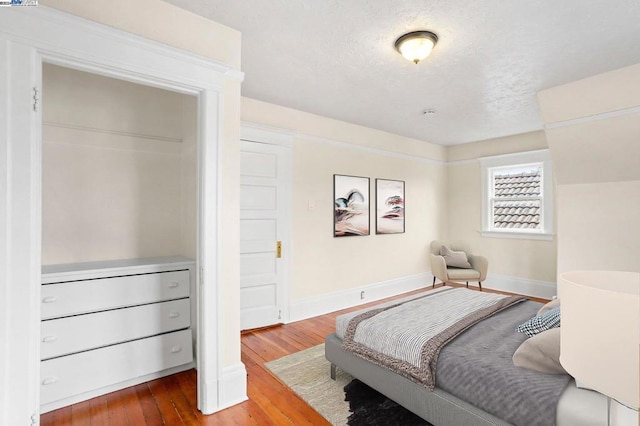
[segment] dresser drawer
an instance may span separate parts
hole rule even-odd
[[[41,358],[46,359],[132,340],[190,327],[190,299],[185,299],[178,300],[107,311],[96,313],[43,321],[41,323]]]
[[[135,305],[188,297],[190,292],[189,283],[189,270],[125,276],[42,285],[41,319],[47,319],[61,317]]]
[[[41,403],[46,404],[107,386],[113,385],[127,380],[191,362],[193,359],[191,330],[184,330],[171,333],[62,357],[56,358],[41,362]]]

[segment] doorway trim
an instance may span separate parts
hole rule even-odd
[[[46,62],[137,83],[198,96],[198,194],[197,319],[198,408],[206,415],[246,399],[246,373],[241,361],[231,367],[223,367],[221,339],[223,335],[222,301],[220,296],[221,216],[222,209],[221,166],[223,87],[226,79],[241,80],[241,74],[228,65],[46,7],[34,8],[7,8],[0,15],[0,97],[0,121],[4,130],[0,133],[0,192],[7,205],[0,210],[0,248],[0,338],[6,345],[0,356],[0,420],[2,424],[38,424],[40,400],[40,343],[42,146],[40,97],[42,84],[42,63]]]

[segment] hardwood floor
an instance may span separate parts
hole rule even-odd
[[[269,328],[249,331],[242,334],[241,341],[242,350],[241,358],[247,369],[248,377],[247,389],[249,400],[210,416],[203,416],[196,408],[196,371],[191,370],[131,387],[41,415],[41,424],[45,426],[80,425],[112,425],[116,426],[163,425],[329,425],[327,421],[275,377],[264,367],[265,363],[316,345],[323,343],[325,336],[335,331],[335,319],[337,315],[366,306],[361,306],[297,322]],[[544,303],[544,299],[530,298]]]

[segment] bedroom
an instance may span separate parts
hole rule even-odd
[[[585,215],[584,222],[557,223],[557,241],[537,241],[482,239],[477,232],[480,226],[479,167],[474,160],[479,157],[545,148],[552,144],[541,131],[448,148],[420,143],[379,131],[304,113],[246,98],[240,98],[240,85],[231,81],[225,107],[230,109],[227,140],[238,140],[240,120],[296,133],[293,165],[294,181],[293,246],[295,250],[291,281],[291,320],[301,318],[300,311],[312,315],[359,303],[361,291],[365,291],[365,301],[388,295],[384,293],[377,295],[375,283],[386,283],[390,286],[406,285],[405,292],[418,283],[429,282],[428,265],[425,261],[428,241],[439,237],[469,240],[475,251],[489,256],[494,283],[486,282],[487,287],[504,285],[504,277],[515,278],[520,285],[546,289],[556,281],[556,271],[582,268],[638,268],[633,253],[637,253],[637,224],[632,219],[635,215],[629,206],[638,190],[638,175],[612,176],[621,170],[635,170],[636,146],[630,144],[615,150],[596,142],[577,150],[567,146],[565,151],[559,150],[557,175],[566,184],[557,190],[558,221],[562,216],[563,203]],[[333,173],[355,174],[364,176],[403,179],[407,182],[407,198],[411,199],[407,220],[413,229],[400,236],[372,236],[344,241],[334,239],[324,223],[331,200],[331,177]],[[153,21],[144,21],[146,27],[138,28],[142,21],[122,19],[123,16],[140,16],[147,12],[175,14],[191,24],[194,18],[163,4],[136,2],[121,7],[131,9],[130,15],[122,15],[121,8],[111,7],[109,12],[71,1],[43,2],[54,7],[131,31],[180,47],[190,46],[202,53],[226,60],[240,71],[239,34],[215,26],[214,42],[206,45],[201,38],[194,40],[185,30],[168,32]],[[239,263],[237,257],[225,253],[224,283],[226,319],[223,356],[225,368],[236,365],[240,359],[237,288]],[[237,216],[231,210],[225,221],[224,245],[230,253],[237,249]],[[231,145],[225,162],[228,190],[231,199],[237,198],[235,169],[238,159]],[[346,256],[358,244],[359,272],[354,273]],[[10,360],[4,365],[22,366],[18,370],[29,371],[18,354],[7,354]],[[631,81],[612,99],[622,99],[638,84]],[[388,247],[388,237],[402,241],[402,250],[380,250]],[[375,153],[350,147],[365,142],[375,144]],[[614,250],[601,250],[610,243],[612,234],[616,235]],[[399,150],[399,144],[407,148],[398,156],[385,154]],[[394,256],[391,268],[382,263],[389,256]],[[577,152],[582,156],[576,161],[568,154]],[[607,87],[608,81],[598,81],[598,87]],[[315,202],[316,209],[309,211],[309,201]],[[598,161],[603,158],[609,159],[604,165]],[[639,62],[636,56],[628,65]],[[457,163],[445,166],[444,161]]]

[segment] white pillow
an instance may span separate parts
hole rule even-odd
[[[454,251],[450,250],[447,246],[443,245],[440,249],[440,255],[444,257],[447,266],[450,267],[464,268],[468,269],[472,268],[471,264],[468,261],[466,253],[462,251]]]
[[[516,366],[549,374],[568,374],[559,362],[560,350],[560,327],[544,331],[524,341],[516,351],[513,356],[513,362]]]
[[[536,315],[538,316],[556,307],[560,306],[560,299],[554,299],[542,306],[539,310]]]

